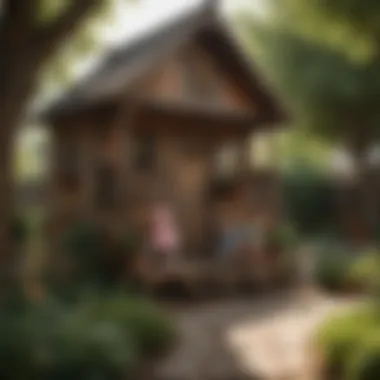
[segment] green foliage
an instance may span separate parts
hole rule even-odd
[[[355,346],[355,349],[350,361],[346,363],[346,374],[345,378],[348,380],[372,380],[380,378],[380,325],[378,325],[376,330],[372,334],[368,334],[358,346]]]
[[[367,336],[371,336],[373,332],[380,328],[380,321],[376,313],[372,307],[361,307],[347,313],[331,317],[322,325],[317,329],[316,336],[316,344],[322,356],[322,360],[326,374],[335,378],[340,378],[349,362],[353,352],[361,341],[365,340]],[[360,377],[355,377],[355,379],[363,379]]]
[[[255,24],[251,21],[246,22],[247,34],[251,34],[255,45],[256,59],[260,59],[263,68],[271,79],[294,112],[300,125],[325,138],[346,142],[348,138],[361,132],[362,137],[365,133],[367,139],[379,137],[379,129],[374,127],[379,123],[380,115],[376,100],[380,93],[380,74],[377,63],[371,59],[359,62],[351,59],[342,52],[332,48],[322,41],[310,39],[294,27],[294,20],[303,20],[294,16],[293,12],[298,10],[293,8],[280,14],[281,21]],[[282,12],[284,9],[278,1],[275,8]]]
[[[60,279],[54,274],[55,280],[59,279],[58,284],[62,280],[61,289],[70,290],[69,283],[73,292],[79,286],[115,287],[121,285],[129,279],[140,243],[137,237],[134,233],[130,232],[121,237],[115,237],[111,238],[106,232],[90,222],[85,221],[81,221],[72,225],[64,234],[62,240],[61,258],[65,261],[65,264],[68,269]]]
[[[363,49],[361,56],[354,59],[346,51],[355,50],[360,38],[367,42],[368,38],[361,36],[357,41],[350,36],[360,34],[350,25],[323,17],[315,5],[319,1],[303,2],[296,0],[273,1],[271,15],[260,24],[251,20],[246,23],[247,35],[252,34],[253,53],[260,52],[256,56],[269,77],[291,109],[297,125],[325,140],[348,149],[360,176],[359,187],[364,188],[364,167],[362,158],[369,150],[372,144],[380,138],[380,111],[378,104],[380,93],[380,72],[378,62],[378,37],[375,43],[375,49]],[[362,195],[357,207],[361,213],[364,227],[369,230],[371,221]],[[327,42],[332,38],[319,36],[326,32],[334,34],[336,30],[344,48],[339,49]],[[331,213],[316,206],[315,211],[304,213],[304,217],[315,214],[330,216]],[[311,38],[312,31],[307,27],[315,23],[320,24],[316,36]],[[354,9],[364,9],[356,0]],[[298,228],[303,228],[304,224],[300,222]],[[301,191],[298,198],[302,199],[303,195]],[[364,50],[372,50],[367,55]],[[345,0],[337,1],[342,4]],[[308,17],[301,16],[308,13]],[[297,209],[302,213],[302,208]]]
[[[73,272],[72,273],[76,281],[85,281],[97,279],[103,268],[103,256],[105,255],[104,248],[105,242],[103,241],[103,237],[100,231],[90,223],[84,222],[80,222],[73,225],[64,233],[62,245],[62,252]]]
[[[0,318],[0,377],[5,380],[18,379],[37,379],[44,371],[46,362],[43,359],[43,352],[51,352],[51,337],[53,332],[56,327],[57,318],[60,316],[61,310],[53,300],[49,299],[41,304],[34,304],[28,301],[20,292],[15,293],[11,292],[6,299],[2,299],[1,306],[2,312]]]
[[[299,167],[300,163],[314,172],[324,171],[330,163],[331,152],[333,148],[333,144],[328,144],[321,138],[318,139],[315,133],[309,133],[304,127],[300,126],[299,128],[289,128],[289,130],[281,136],[281,140],[280,151],[277,153],[281,166],[285,172],[291,171],[295,168]]]
[[[337,22],[345,22],[351,25],[352,28],[368,35],[376,40],[380,35],[380,3],[376,0],[337,0],[333,1],[323,0],[315,0],[310,4],[315,13],[316,12],[320,11],[324,17],[329,17]]]
[[[71,39],[61,47],[60,51],[52,59],[46,67],[42,75],[42,91],[49,91],[51,86],[55,87],[69,84],[74,78],[76,73],[73,70],[73,62],[80,62],[99,50],[102,46],[100,39],[101,26],[112,20],[112,16],[115,11],[115,0],[104,0],[98,2],[98,5],[79,26],[76,30],[75,37]],[[35,8],[37,25],[42,26],[46,26],[60,19],[67,8],[73,2],[65,0],[38,0]]]
[[[175,336],[175,332],[173,326],[170,322],[170,318],[154,304],[146,299],[129,296],[127,299],[123,293],[106,295],[101,298],[101,302],[93,302],[91,299],[83,305],[83,309],[90,315],[95,315],[100,318],[110,317],[122,326],[125,331],[130,337],[139,356],[146,358],[155,357],[164,353],[172,346]]]
[[[375,5],[376,0],[370,0],[361,2],[360,0],[339,0],[335,1],[321,0],[312,0],[307,2],[300,0],[268,0],[271,17],[270,18],[270,24],[283,27],[287,30],[303,36],[307,40],[329,48],[333,50],[338,51],[350,60],[359,63],[367,62],[373,59],[376,54],[377,49],[378,33],[378,26],[373,21],[379,18],[378,9],[378,4]]]
[[[325,175],[316,171],[311,167],[302,165],[294,168],[290,171],[284,173],[282,184],[283,184],[283,199],[288,219],[293,221],[298,231],[303,234],[316,234],[321,232],[333,224],[334,212],[334,196],[333,189],[329,180]]]
[[[315,269],[315,278],[317,283],[325,289],[332,291],[340,291],[345,289],[348,285],[348,276],[351,264],[351,260],[345,252],[336,247],[330,247],[325,250],[318,256]]]
[[[35,13],[36,11],[35,20],[39,23],[43,24],[48,24],[58,18],[67,7],[69,3],[65,0],[38,0],[36,3]]]
[[[380,274],[380,259],[378,253],[371,253],[369,254],[364,254],[354,260],[349,270],[348,277],[348,282],[352,287],[368,291],[372,291],[376,288]]]
[[[375,294],[378,290],[379,285],[380,267],[379,257],[377,253],[373,253],[362,252],[357,249],[351,252],[349,249],[337,244],[331,244],[331,242],[321,248],[321,252],[317,259],[315,271],[315,277],[318,284],[327,290],[338,291],[356,291],[364,292],[368,294]]]
[[[0,378],[6,380],[28,380],[32,379],[61,380],[70,378],[77,379],[125,379],[143,361],[154,358],[166,352],[173,341],[174,333],[167,316],[147,301],[130,297],[124,294],[105,294],[101,296],[82,294],[80,302],[71,305],[63,304],[52,298],[47,298],[40,303],[32,303],[18,294],[1,303],[2,311],[0,318]]]

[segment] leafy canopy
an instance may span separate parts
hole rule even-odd
[[[272,9],[276,14],[277,18],[292,18],[298,22],[292,24],[293,29],[295,27],[310,37],[340,49],[350,55],[361,55],[361,57],[369,59],[374,55],[379,55],[380,29],[380,2],[377,0],[310,0],[306,1],[300,0],[269,0]]]
[[[362,61],[354,60],[339,50],[321,40],[311,38],[300,30],[299,25],[293,20],[298,20],[295,16],[299,10],[288,8],[283,12],[283,2],[277,9],[272,2],[272,18],[260,24],[251,22],[246,20],[246,32],[251,38],[263,66],[295,113],[298,118],[298,122],[324,137],[337,139],[342,141],[359,137],[363,137],[367,141],[376,137],[379,131],[380,115],[378,104],[380,93],[380,72],[378,62],[374,59],[367,59]]]

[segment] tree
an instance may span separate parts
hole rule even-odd
[[[372,220],[374,211],[373,204],[368,202],[369,188],[365,179],[367,168],[367,153],[374,140],[379,137],[380,110],[378,106],[378,101],[380,94],[380,76],[379,61],[375,58],[362,61],[353,60],[342,52],[331,47],[316,39],[311,39],[301,33],[294,25],[294,19],[282,17],[282,22],[270,23],[266,25],[249,24],[249,34],[255,36],[254,44],[256,55],[259,50],[263,66],[278,87],[298,118],[298,123],[329,140],[347,147],[355,160],[360,186],[361,200],[359,209],[362,220],[368,226]]]
[[[11,246],[10,241],[10,222],[13,210],[12,193],[12,167],[11,163],[14,136],[28,109],[29,102],[36,90],[42,72],[57,54],[60,48],[70,39],[74,32],[84,31],[83,27],[85,19],[93,15],[109,2],[104,0],[4,0],[0,4],[0,49],[1,53],[0,72],[2,79],[0,83],[0,227],[0,266],[6,271]]]
[[[353,29],[360,33],[366,34],[368,37],[372,37],[375,41],[380,42],[380,3],[376,0],[337,0],[333,1],[325,0],[313,0],[308,2],[309,12],[315,13],[317,11],[322,12],[322,17],[330,17],[331,22],[341,22],[350,24]],[[295,4],[295,6],[302,6],[300,0],[292,0]]]
[[[284,16],[298,21],[291,26],[297,28],[305,34],[325,44],[333,46],[348,54],[357,53],[361,54],[368,59],[376,57],[380,58],[380,3],[376,0],[311,0],[307,1],[299,0],[267,0],[277,17],[284,20]]]

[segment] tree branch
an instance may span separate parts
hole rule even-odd
[[[41,52],[44,54],[50,55],[56,46],[62,43],[71,32],[73,32],[83,19],[94,9],[101,4],[105,0],[72,0],[69,6],[57,20],[37,31],[36,39],[41,48]]]

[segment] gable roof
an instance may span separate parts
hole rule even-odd
[[[270,90],[263,82],[259,74],[241,50],[239,44],[217,12],[217,0],[206,0],[204,4],[192,11],[166,24],[158,30],[153,31],[131,43],[110,52],[97,69],[86,78],[78,83],[73,88],[51,104],[42,113],[42,118],[47,120],[59,117],[125,94],[130,84],[176,49],[192,40],[197,41],[210,55],[214,60],[215,65],[230,75],[243,91],[254,100],[259,112],[258,118],[263,122],[270,122],[283,121],[286,117],[285,112]]]

